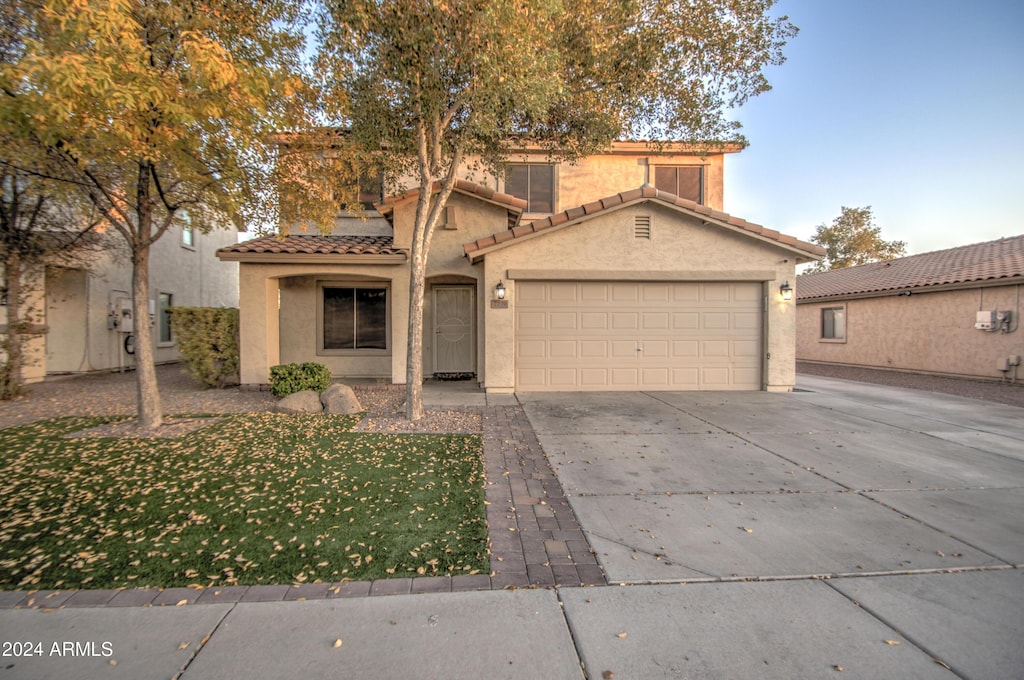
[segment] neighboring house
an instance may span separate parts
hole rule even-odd
[[[122,238],[110,232],[105,237],[112,245],[110,250],[90,255],[80,268],[50,267],[26,274],[32,293],[22,306],[39,331],[27,339],[25,372],[26,382],[37,382],[47,376],[133,368],[131,307],[131,262]],[[152,246],[150,262],[150,319],[155,359],[159,364],[179,359],[178,349],[169,328],[167,307],[175,306],[238,307],[238,274],[236,265],[218,261],[214,255],[218,249],[237,242],[237,232],[232,229],[213,230],[206,234],[194,229],[173,228]]]
[[[656,153],[642,143],[619,142],[608,152],[571,165],[547,163],[543,154],[515,156],[507,180],[480,176],[458,181],[430,247],[425,297],[423,374],[441,377],[473,377],[489,392],[553,390],[791,390],[795,372],[795,315],[792,301],[783,300],[779,288],[794,281],[796,264],[820,258],[822,249],[722,213],[724,153]],[[273,364],[320,361],[339,378],[372,378],[394,383],[405,382],[409,283],[408,253],[418,189],[384,199],[371,220],[341,219],[333,234],[271,236],[223,248],[217,256],[240,265],[241,380],[244,385],[265,385]]]
[[[1012,378],[1020,376],[1019,357],[1024,354],[1024,332],[1020,331],[1021,285],[1024,281],[1024,235],[988,242],[797,277],[797,360],[981,378]]]

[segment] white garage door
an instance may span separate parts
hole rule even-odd
[[[761,318],[762,285],[758,283],[696,283],[564,282],[521,281],[516,284],[516,389],[522,391],[615,390],[761,390],[762,323]]]

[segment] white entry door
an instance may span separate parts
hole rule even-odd
[[[434,372],[440,374],[463,373],[473,373],[475,369],[474,332],[474,289],[469,286],[433,286]]]

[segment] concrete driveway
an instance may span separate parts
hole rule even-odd
[[[972,678],[1024,677],[1024,656],[1019,643],[1024,631],[1024,446],[1024,409],[943,395],[801,375],[797,393],[664,393],[520,394],[520,400],[611,583],[650,586],[647,608],[610,591],[567,596],[566,610],[589,668],[609,663],[576,614],[596,605],[651,632],[642,654],[648,664],[652,653],[685,666],[693,657],[679,651],[679,640],[701,635],[724,654],[708,667],[727,669],[732,638],[739,631],[760,636],[754,656],[771,654],[771,631],[802,629],[808,640],[837,635],[848,645],[864,645],[862,664],[870,657],[889,669],[885,650],[910,641],[928,663],[906,676],[931,677],[934,670]],[[666,623],[666,608],[676,612]],[[908,672],[914,664],[894,666]]]

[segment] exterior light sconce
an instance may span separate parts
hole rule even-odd
[[[506,295],[506,289],[502,281],[500,279],[495,288],[494,292],[496,300],[504,300]]]
[[[793,299],[793,289],[789,282],[787,281],[780,286],[780,293],[783,301],[789,301]]]

